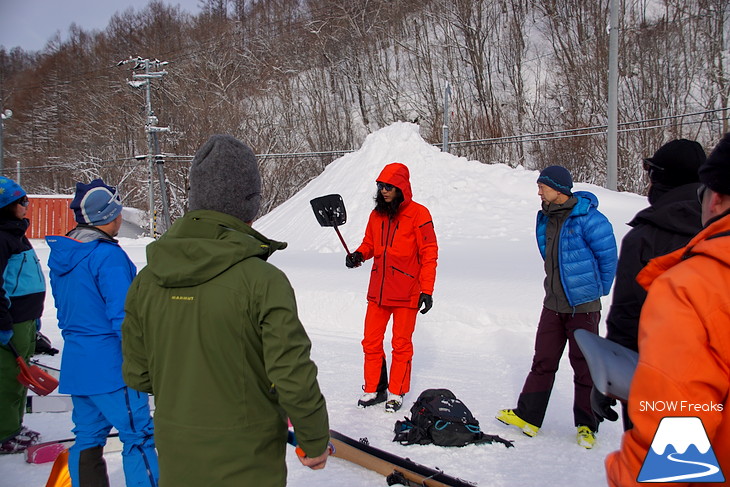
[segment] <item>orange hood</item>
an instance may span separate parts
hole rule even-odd
[[[392,163],[385,166],[376,180],[376,181],[391,184],[400,189],[403,194],[404,200],[403,205],[410,203],[412,199],[412,191],[409,179],[410,177],[409,170],[404,164],[398,163]]]

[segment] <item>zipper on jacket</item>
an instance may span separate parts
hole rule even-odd
[[[20,284],[23,268],[24,267],[27,257],[27,253],[26,255],[24,251],[22,254],[22,260],[18,269],[15,286],[14,287],[10,294],[14,296]]]
[[[395,271],[405,275],[411,278],[414,278],[415,280],[415,276],[412,275],[395,267],[396,266],[391,266],[391,270],[392,269]]]
[[[392,246],[395,238],[395,236],[399,227],[399,221],[396,221],[396,225],[392,237],[391,237],[389,246]]]
[[[386,271],[387,267],[386,265],[387,249],[387,245],[384,243],[387,242],[387,237],[390,230],[392,220],[389,216],[388,221],[387,233],[383,233],[383,237],[381,237],[381,241],[384,240],[382,269],[382,274],[380,290],[380,294],[378,304],[382,306],[384,283],[386,275]],[[380,228],[383,228],[382,223]]]

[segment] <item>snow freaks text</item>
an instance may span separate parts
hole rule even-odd
[[[685,400],[679,401],[678,400],[666,401],[662,400],[650,401],[641,400],[639,404],[639,412],[676,412],[680,413],[703,412],[723,412],[723,404],[718,404],[713,402],[707,403],[693,403]]]

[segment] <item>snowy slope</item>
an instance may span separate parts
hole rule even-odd
[[[576,445],[572,416],[572,376],[566,352],[542,429],[536,438],[528,438],[492,418],[499,408],[513,407],[530,366],[536,325],[541,306],[543,270],[534,237],[535,214],[540,205],[535,182],[538,173],[501,165],[487,165],[442,153],[422,140],[415,124],[396,123],[370,135],[359,150],[338,159],[290,200],[253,224],[268,237],[288,241],[290,246],[270,259],[287,273],[296,291],[300,314],[313,343],[313,357],[319,367],[319,380],[329,406],[331,427],[354,438],[368,437],[370,444],[486,486],[604,485],[603,458],[619,446],[621,426],[612,422],[602,426],[597,447],[589,452]],[[318,226],[309,204],[310,199],[330,193],[341,193],[348,210],[348,222],[340,229],[351,251],[359,245],[375,193],[375,178],[385,164],[398,161],[410,167],[414,200],[426,205],[433,215],[440,251],[433,310],[419,318],[414,338],[415,350],[411,393],[406,396],[403,414],[389,415],[378,407],[361,410],[355,406],[362,387],[362,354],[360,345],[369,263],[358,269],[345,269],[343,249],[333,229]],[[516,440],[514,450],[497,445],[484,445],[453,449],[431,446],[402,446],[392,442],[394,422],[404,415],[421,390],[434,387],[449,388],[469,406],[485,432]],[[382,477],[332,458],[324,471],[315,472],[301,467],[291,451],[289,457],[289,486],[386,485]],[[594,191],[620,239],[629,228],[624,224],[647,203],[642,196],[608,191],[588,184],[576,184],[576,189]],[[50,467],[26,465],[20,455],[0,457],[0,486],[44,486]],[[68,436],[71,427],[70,414],[36,414],[26,416],[26,425],[43,432],[46,439]],[[50,292],[43,327],[58,348],[62,345]],[[122,244],[139,268],[145,264],[144,247],[150,239],[122,239]],[[108,458],[113,486],[124,486],[119,457]],[[47,261],[48,249],[42,241],[33,242],[43,262]],[[44,359],[50,363],[59,362],[56,357]]]

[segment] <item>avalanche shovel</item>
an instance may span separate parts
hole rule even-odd
[[[41,396],[47,395],[54,391],[58,385],[58,380],[51,376],[36,365],[29,366],[19,354],[13,344],[9,342],[8,346],[15,356],[20,369],[17,379],[20,383],[30,389],[35,393]]]
[[[310,201],[313,210],[319,224],[323,227],[334,227],[335,230],[342,244],[348,255],[351,254],[338,228],[340,226],[346,223],[347,216],[346,211],[342,197],[338,194],[331,194],[316,198]]]
[[[634,372],[638,362],[638,354],[632,350],[583,329],[579,329],[574,332],[574,337],[587,362],[592,379],[597,390],[606,396],[624,401],[628,400],[629,392]]]

